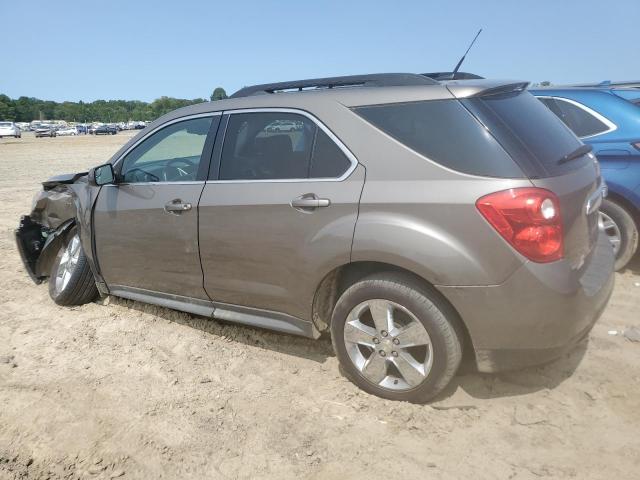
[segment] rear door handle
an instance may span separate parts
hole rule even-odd
[[[329,207],[331,203],[329,199],[322,198],[318,198],[315,194],[306,194],[293,200],[290,203],[293,208],[300,209],[308,210],[320,208]]]
[[[164,210],[169,213],[178,213],[190,210],[192,209],[192,203],[184,203],[179,199],[175,199],[164,205]]]

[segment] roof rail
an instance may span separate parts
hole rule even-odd
[[[419,74],[403,73],[385,73],[383,74],[373,74],[333,77],[291,81],[250,86],[242,88],[233,94],[231,98],[243,97],[260,94],[272,94],[280,91],[295,90],[301,91],[314,88],[320,89],[325,88],[330,89],[336,87],[369,87],[402,86],[434,85],[439,82]]]

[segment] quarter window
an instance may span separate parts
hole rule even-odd
[[[597,135],[609,131],[609,126],[584,109],[574,104],[563,99],[562,98],[541,98],[540,100],[552,110],[578,137],[585,137]]]
[[[183,121],[172,124],[153,134],[138,145],[124,158],[121,173],[124,182],[129,183],[186,181],[196,180],[204,146],[212,121],[212,117],[203,117]]]
[[[310,178],[339,178],[349,169],[350,161],[328,135],[306,116],[292,113],[279,112],[231,113],[226,131],[221,161],[219,180],[305,179]]]
[[[310,176],[312,178],[333,178],[342,176],[350,167],[351,162],[336,144],[322,129],[318,129],[313,152]]]

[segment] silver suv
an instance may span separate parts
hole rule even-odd
[[[328,331],[345,374],[363,390],[391,399],[424,402],[434,397],[452,380],[466,352],[485,373],[551,361],[586,336],[605,307],[613,287],[613,252],[608,240],[598,229],[598,208],[605,190],[595,158],[558,118],[525,90],[526,84],[489,81],[438,82],[418,74],[383,74],[278,83],[244,88],[229,99],[187,107],[161,117],[121,148],[109,162],[87,172],[50,179],[36,198],[33,213],[23,218],[15,236],[27,269],[37,283],[48,277],[51,297],[60,305],[80,304],[108,294],[215,318],[315,338]],[[284,131],[274,126],[297,125]]]

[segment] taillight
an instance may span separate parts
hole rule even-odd
[[[519,252],[530,260],[541,263],[556,261],[563,257],[563,235],[559,200],[553,192],[540,188],[527,187],[511,189],[490,194],[482,197],[476,202],[476,206],[481,213],[503,238]]]

